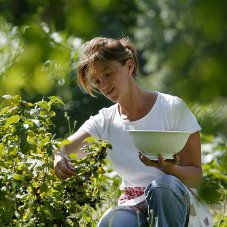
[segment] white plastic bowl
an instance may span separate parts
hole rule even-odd
[[[152,159],[157,159],[159,154],[161,154],[162,155],[164,159],[173,159],[173,155],[181,151],[186,143],[188,139],[191,132],[173,131],[161,131],[141,130],[127,130],[132,138],[133,142],[139,151],[140,151],[149,158]]]

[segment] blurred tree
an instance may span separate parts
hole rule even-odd
[[[54,95],[60,96],[66,104],[63,110],[69,112],[72,122],[77,119],[77,127],[88,118],[91,114],[95,114],[101,107],[110,105],[109,101],[102,97],[95,99],[81,92],[76,83],[75,63],[78,55],[78,49],[83,42],[95,36],[107,36],[116,37],[127,36],[132,37],[131,28],[135,25],[138,8],[134,1],[124,0],[103,0],[99,1],[91,0],[71,0],[67,1],[59,0],[55,1],[51,0],[46,1],[40,0],[24,0],[19,2],[14,0],[1,0],[0,5],[0,84],[1,87],[0,94],[20,94],[29,101],[35,101],[40,100],[43,96]],[[56,121],[58,130],[57,135],[65,135],[67,131],[67,122],[62,111],[59,111]]]
[[[218,1],[206,0],[208,1],[196,0],[156,0],[152,1],[146,0],[141,1],[137,0],[140,12],[137,17],[137,26],[134,30],[135,39],[138,46],[143,52],[143,58],[145,61],[141,71],[145,77],[138,78],[144,88],[155,90],[160,90],[164,92],[173,94],[183,98],[195,114],[202,127],[202,150],[204,177],[204,183],[199,190],[200,196],[208,202],[213,203],[217,203],[217,201],[226,201],[227,189],[226,191],[227,181],[226,167],[227,147],[226,141],[227,135],[227,91],[226,86],[227,82],[226,71],[227,47],[227,2],[223,0]],[[220,224],[226,225],[225,210],[218,222]]]
[[[190,0],[83,0],[0,0],[0,95],[7,94],[19,94],[28,101],[38,101],[44,96],[56,95],[61,97],[65,103],[63,111],[56,110],[57,116],[55,122],[57,126],[56,136],[65,136],[68,132],[68,122],[72,123],[77,119],[77,128],[91,115],[96,113],[101,107],[111,105],[109,101],[102,97],[95,99],[83,93],[76,85],[76,64],[79,48],[83,42],[95,36],[104,36],[115,37],[128,36],[135,39],[140,54],[141,76],[138,80],[144,88],[158,90],[180,96],[189,104],[201,123],[204,134],[212,134],[213,140],[206,141],[203,136],[203,141],[212,145],[210,151],[211,155],[221,148],[220,156],[212,156],[214,163],[208,161],[205,169],[208,181],[211,177],[215,179],[213,188],[219,188],[216,179],[220,180],[220,185],[224,185],[226,173],[214,175],[213,170],[221,172],[227,167],[223,164],[226,159],[227,111],[226,101],[227,97],[227,91],[226,87],[227,79],[225,74],[227,54],[227,2],[223,0],[216,1]],[[217,136],[220,142],[215,144]],[[64,111],[69,113],[64,117]]]
[[[127,0],[102,0],[98,1],[90,0],[47,1],[39,0],[24,0],[19,2],[15,0],[1,0],[0,5],[1,16],[0,21],[0,94],[19,94],[31,101],[36,101],[47,95],[59,95],[66,104],[63,111],[69,111],[72,121],[78,118],[78,126],[92,114],[96,113],[100,107],[110,105],[109,101],[103,98],[94,99],[82,93],[76,85],[75,62],[81,42],[98,35],[117,37],[125,35],[134,37],[142,55],[140,58],[142,75],[147,75],[145,80],[140,80],[141,84],[147,88],[151,88],[178,95],[188,102],[202,102],[207,105],[202,108],[194,107],[206,132],[214,133],[226,133],[227,123],[225,108],[221,110],[220,106],[224,103],[227,95],[225,69],[225,63],[227,55],[226,40],[226,1],[222,0],[218,2],[209,0],[205,3],[201,0],[175,0],[171,1]],[[66,121],[62,115],[56,122],[62,136],[67,130]]]
[[[158,0],[152,1],[144,0],[136,2],[140,8],[141,13],[137,18],[138,27],[134,31],[138,44],[140,49],[144,50],[144,57],[146,61],[144,72],[154,78],[160,89],[182,96],[187,99],[209,103],[217,97],[227,97],[227,90],[226,88],[227,78],[225,74],[227,54],[227,2],[223,0],[217,2],[210,0],[205,1],[199,0],[175,0],[171,1],[167,0],[162,1]]]
[[[107,35],[117,37],[130,34],[130,27],[135,25],[138,8],[134,0],[133,1],[127,0],[101,0],[97,1],[93,0],[46,0],[48,1],[40,0],[22,0],[19,2],[16,0],[1,0],[0,5],[0,13],[6,20],[16,26],[27,25],[31,23],[39,23],[46,22],[51,31],[63,31],[68,34],[83,38],[90,38],[99,35]]]
[[[226,108],[222,109],[223,105],[226,106],[227,91],[226,87],[227,81],[226,73],[227,45],[227,2],[223,0],[217,2],[210,0],[205,2],[201,0],[192,0],[188,1],[176,0],[170,1],[166,0],[162,1],[158,0],[152,1],[145,0],[137,2],[141,13],[137,17],[137,28],[134,29],[134,33],[138,47],[143,51],[143,57],[146,61],[141,72],[148,76],[144,79],[141,79],[141,83],[144,87],[159,90],[177,95],[183,98],[188,103],[200,102],[200,107],[196,106],[195,110],[203,127],[207,133],[217,133],[227,134],[227,121],[226,114],[218,114],[225,112]]]

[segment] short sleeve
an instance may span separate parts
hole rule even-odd
[[[79,129],[80,130],[82,130],[88,133],[92,136],[98,139],[106,139],[108,138],[109,126],[115,110],[115,106],[112,106],[108,108],[104,108],[99,111],[99,113],[93,116],[92,116],[86,121],[84,123]]]
[[[169,116],[173,119],[171,120],[172,124],[172,129],[176,131],[183,131],[194,132],[202,130],[197,120],[194,115],[189,109],[183,101],[183,100],[177,97],[174,97],[171,107],[171,116]]]
[[[101,137],[102,132],[101,131],[103,127],[103,119],[101,114],[99,112],[99,114],[92,116],[86,121],[84,123],[79,129],[79,131],[84,131],[88,133],[92,136],[98,139],[102,138]]]

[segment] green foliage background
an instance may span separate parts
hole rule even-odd
[[[50,144],[57,138],[66,138],[69,133],[68,124],[73,125],[77,120],[76,129],[90,116],[103,107],[112,104],[102,97],[92,98],[80,91],[76,84],[76,62],[80,47],[83,42],[96,36],[120,37],[127,36],[131,38],[137,46],[140,66],[140,72],[137,79],[141,86],[147,89],[157,90],[182,97],[194,113],[202,127],[202,146],[204,177],[204,183],[200,190],[201,197],[218,207],[214,212],[215,226],[226,226],[226,214],[223,207],[226,203],[227,173],[227,146],[226,142],[227,132],[227,106],[226,102],[227,94],[226,86],[227,32],[227,2],[223,0],[218,1],[206,0],[102,0],[98,1],[92,0],[59,0],[55,1],[51,0],[0,0],[0,95],[19,95],[29,103],[45,103],[43,97],[58,96],[65,104],[54,108],[55,115],[51,122],[55,127],[43,126],[51,135],[55,135],[54,139],[41,133],[39,140]],[[23,143],[18,141],[14,142],[9,132],[6,141],[11,141],[14,148],[14,157],[18,157],[18,163],[22,162],[21,172],[28,162],[27,158],[21,160],[19,152],[27,151],[28,147],[22,147]],[[18,113],[12,118],[3,114],[10,114],[2,110],[1,117],[2,130],[7,130],[4,125],[15,126],[21,121],[16,107],[12,114]],[[42,142],[39,147],[51,153],[49,146]],[[33,129],[34,141],[35,145],[36,120],[34,115]],[[26,130],[22,129],[20,141],[24,138]],[[0,168],[10,170],[1,162]],[[4,108],[6,103],[1,102],[0,109]],[[6,138],[2,131],[1,142]],[[8,161],[12,161],[12,157],[8,155]],[[8,174],[1,172],[1,177]],[[0,190],[5,191],[3,185]],[[46,109],[43,105],[38,107]]]
[[[88,153],[87,157],[79,160],[72,160],[76,170],[77,176],[62,182],[55,176],[53,168],[53,150],[70,142],[66,140],[55,139],[50,129],[54,126],[51,119],[55,115],[54,106],[64,103],[57,97],[50,96],[48,101],[43,100],[35,103],[31,103],[23,101],[20,96],[11,96],[7,95],[2,98],[5,106],[0,113],[0,134],[1,138],[0,145],[0,226],[7,226],[95,226],[91,214],[112,187],[116,184],[116,180],[104,175],[106,166],[105,159],[107,153],[107,149],[111,149],[111,145],[105,141],[97,140],[93,138],[88,138],[87,141],[90,145],[83,148],[84,152]]]

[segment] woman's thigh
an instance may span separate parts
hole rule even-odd
[[[145,227],[149,226],[147,220],[147,216],[142,212],[134,208],[121,206],[116,206],[106,211],[97,226],[100,227]]]

